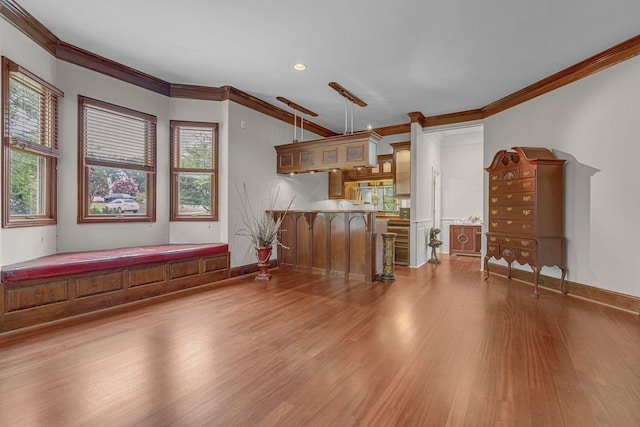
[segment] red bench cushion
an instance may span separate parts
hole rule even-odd
[[[175,244],[122,248],[117,249],[56,254],[20,263],[2,266],[1,277],[2,282],[7,283],[57,276],[68,275],[113,268],[120,268],[140,264],[159,262],[224,253],[228,252],[228,244],[218,243],[214,244]]]

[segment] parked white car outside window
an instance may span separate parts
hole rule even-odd
[[[135,200],[131,199],[116,199],[111,202],[106,204],[106,208],[107,207],[116,211],[117,212],[123,212],[121,213],[128,212],[137,213],[139,209],[139,204]]]

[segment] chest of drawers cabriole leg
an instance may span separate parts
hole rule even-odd
[[[531,266],[534,274],[534,296],[539,297],[538,288],[540,269],[544,266],[558,266],[561,270],[560,289],[565,295],[564,280],[566,276],[565,253],[566,242],[563,233],[563,167],[565,160],[555,158],[549,149],[536,147],[512,147],[513,151],[501,150],[497,152],[490,166],[486,168],[489,175],[488,226],[486,255],[484,259],[485,279],[489,276],[489,258],[504,259],[508,264],[508,277],[511,278],[511,268],[513,261]]]

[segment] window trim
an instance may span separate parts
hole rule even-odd
[[[214,122],[184,121],[170,120],[170,176],[170,222],[179,221],[218,221],[218,208],[219,180],[218,182],[219,148],[219,124]],[[176,143],[175,138],[175,127],[195,127],[213,131],[213,137],[212,146],[213,150],[212,169],[195,169],[181,168],[177,167],[177,161],[174,157],[175,152],[174,148]],[[214,181],[212,188],[212,210],[210,215],[189,215],[179,214],[178,199],[178,175],[181,173],[206,173],[211,174]]]
[[[2,56],[2,144],[2,228],[44,226],[57,225],[57,159],[59,155],[57,147],[57,124],[58,102],[64,95],[62,91],[47,82],[6,57]],[[44,159],[46,171],[44,178],[45,183],[44,194],[44,215],[11,215],[10,204],[10,178],[11,174],[10,163],[12,150],[25,152]],[[12,73],[16,73],[21,77],[15,80],[44,96],[53,98],[48,117],[39,117],[40,121],[48,124],[49,128],[44,136],[45,140],[43,144],[34,143],[15,138],[9,136],[9,125],[10,82]],[[29,81],[27,82],[19,81],[22,79]]]
[[[156,222],[156,184],[157,162],[157,117],[152,115],[118,105],[80,95],[78,95],[78,192],[77,196],[78,202],[78,223],[106,223],[139,222]],[[137,214],[89,215],[90,204],[85,203],[88,198],[89,166],[85,164],[84,117],[85,105],[89,105],[145,120],[151,123],[153,131],[152,153],[153,159],[153,167],[139,170],[147,174],[146,191],[146,214]],[[126,169],[119,165],[102,164],[94,166]]]

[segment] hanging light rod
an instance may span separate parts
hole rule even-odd
[[[341,95],[353,103],[361,107],[366,107],[367,105],[365,102],[347,90],[339,84],[335,82],[330,82],[328,85],[335,90]]]
[[[317,117],[319,115],[318,114],[303,107],[283,97],[279,96],[276,99],[281,102],[282,102],[293,109],[302,112],[302,113],[313,117]]]

